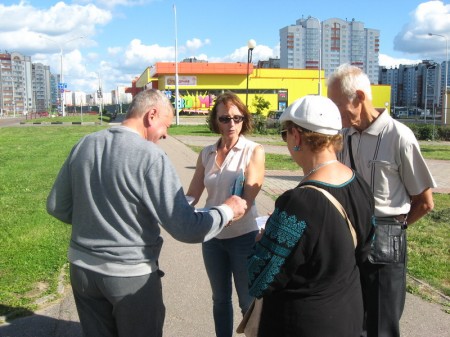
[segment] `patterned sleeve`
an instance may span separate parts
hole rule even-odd
[[[248,265],[250,294],[255,297],[260,298],[266,293],[275,289],[283,288],[289,281],[289,273],[283,270],[287,260],[296,247],[303,235],[307,227],[306,221],[298,219],[296,215],[291,213],[288,209],[282,211],[277,206],[267,222],[265,232],[261,240],[256,243],[254,254],[249,258]]]

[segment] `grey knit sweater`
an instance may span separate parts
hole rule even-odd
[[[162,245],[159,224],[171,235],[178,240],[189,243],[201,242],[215,236],[230,219],[223,207],[212,208],[209,212],[196,212],[186,201],[184,191],[177,175],[167,156],[157,145],[144,139],[133,130],[120,125],[85,136],[74,147],[62,167],[47,200],[47,212],[62,221],[72,225],[69,259],[79,265],[108,274],[108,268],[95,267],[102,263],[110,263],[123,266],[154,263],[158,258]]]

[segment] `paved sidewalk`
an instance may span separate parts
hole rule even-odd
[[[163,280],[163,289],[166,308],[166,317],[164,331],[164,337],[209,337],[214,336],[214,330],[211,311],[212,309],[211,292],[201,256],[201,246],[197,244],[191,245],[177,242],[163,231],[164,243],[160,260],[160,267],[166,274]],[[37,312],[32,316],[11,321],[10,323],[0,326],[0,337],[81,337],[81,332],[76,311],[70,289],[66,289],[65,295],[59,302]],[[424,301],[413,295],[407,294],[406,306],[401,323],[401,337],[450,337],[450,316],[443,311],[441,306]],[[273,211],[274,200],[267,194],[277,194],[297,184],[302,174],[301,169],[297,172],[268,171],[262,192],[257,196],[257,206],[261,215]],[[176,168],[185,189],[187,189],[194,172],[197,155],[180,140],[170,137],[160,142],[161,147],[165,150]],[[235,316],[235,324],[240,318],[236,298],[234,296]],[[199,208],[204,201],[204,194],[198,206]],[[215,139],[208,136],[209,143]]]

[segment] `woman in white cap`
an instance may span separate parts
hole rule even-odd
[[[372,233],[371,220],[374,208],[373,196],[369,187],[360,176],[336,160],[336,152],[342,149],[342,138],[339,132],[342,126],[340,114],[335,104],[327,98],[319,96],[307,96],[297,100],[283,112],[280,118],[283,128],[281,134],[294,161],[303,168],[304,175],[298,187],[287,191],[276,200],[275,208],[266,225],[265,231],[249,261],[250,294],[263,300],[258,337],[312,336],[357,337],[362,330],[363,306],[359,273],[357,265],[367,257]],[[324,193],[311,187],[318,187],[332,195],[347,211],[342,214]],[[347,214],[351,224],[345,220]]]

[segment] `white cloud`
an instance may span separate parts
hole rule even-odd
[[[108,54],[112,55],[116,55],[122,52],[123,50],[123,48],[121,47],[109,47],[108,49],[107,47]]]
[[[204,46],[210,44],[210,40],[209,39],[205,39],[204,42],[197,38],[193,38],[192,40],[187,40],[186,44],[186,48],[190,50],[195,50],[199,49]]]
[[[63,59],[63,73],[65,79],[74,77],[79,75],[81,70],[85,69],[85,60],[81,52],[77,49],[64,54]],[[61,54],[46,54],[38,53],[33,56],[33,63],[41,63],[45,64],[50,65],[52,74],[59,74],[61,70]]]
[[[274,58],[279,57],[279,44],[277,47],[273,48],[263,45],[256,45],[252,52],[252,62],[256,63],[260,60],[267,60],[270,58]],[[230,54],[223,57],[216,57],[210,58],[210,62],[242,62],[246,63],[248,59],[248,46],[244,46],[237,49]]]
[[[208,58],[206,54],[200,54],[196,55],[195,56],[193,55],[188,58],[195,58],[199,60],[206,61],[208,60]]]
[[[444,42],[440,43],[435,40],[439,37],[429,37],[428,33],[438,34],[450,37],[450,4],[445,4],[441,1],[430,1],[420,4],[411,14],[411,21],[403,27],[403,28],[397,35],[394,40],[394,50],[400,51],[411,54],[420,54],[424,58],[444,58],[445,48],[443,48]]]
[[[41,52],[47,50],[55,52],[59,51],[59,45],[66,49],[73,49],[83,44],[93,43],[88,38],[95,34],[97,26],[106,24],[111,20],[112,16],[110,12],[99,8],[94,5],[90,4],[82,6],[75,4],[68,5],[63,2],[59,2],[47,9],[39,9],[21,1],[18,5],[5,6],[0,4],[0,45],[7,50],[19,50],[25,54],[30,54],[34,52]],[[69,42],[68,41],[79,36],[83,36],[87,39]]]
[[[421,63],[422,60],[420,60],[416,59],[416,60],[401,58],[394,58],[390,56],[384,54],[380,54],[379,57],[379,65],[382,66],[389,68],[393,68],[397,67],[402,64],[403,65],[408,65],[417,64]]]
[[[124,63],[127,67],[140,69],[142,70],[156,62],[161,61],[173,62],[175,59],[175,54],[174,47],[162,47],[158,45],[146,45],[142,44],[141,40],[137,39],[133,39],[127,47],[124,54],[125,58]]]
[[[143,5],[151,2],[155,0],[98,0],[94,1],[90,0],[87,0],[82,2],[87,3],[96,2],[99,6],[104,7],[111,8],[121,6],[129,7]]]

